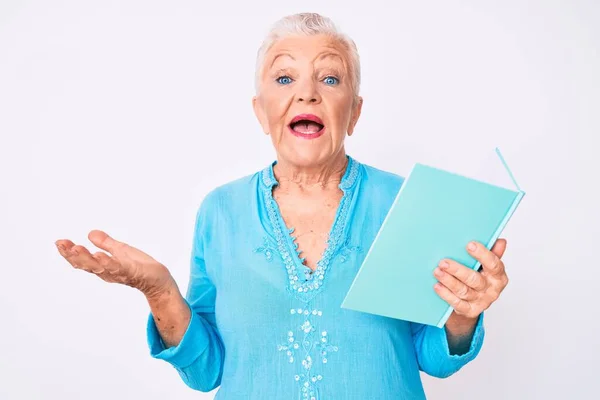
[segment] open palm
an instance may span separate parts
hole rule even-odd
[[[100,249],[107,251],[110,255],[101,251],[91,254],[83,245],[76,245],[68,239],[56,240],[56,245],[61,255],[74,267],[94,274],[107,282],[123,284],[138,289],[147,296],[152,296],[158,294],[174,281],[166,267],[146,253],[125,243],[117,241],[104,232],[97,230],[92,230],[88,235],[89,240]]]

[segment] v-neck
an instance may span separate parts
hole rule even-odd
[[[297,240],[293,235],[294,229],[287,226],[282,216],[279,206],[273,196],[273,187],[279,184],[274,175],[273,168],[277,162],[272,163],[261,172],[263,193],[269,219],[273,229],[278,251],[285,265],[288,275],[288,289],[304,301],[308,301],[321,290],[326,280],[326,275],[333,257],[345,241],[346,226],[348,222],[353,189],[357,180],[360,164],[351,157],[347,156],[348,161],[345,172],[338,186],[343,192],[330,230],[325,249],[314,271],[304,264],[304,259],[300,257]]]

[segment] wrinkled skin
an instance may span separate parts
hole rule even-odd
[[[92,254],[84,246],[75,244],[67,239],[57,240],[56,245],[61,255],[75,268],[86,271],[95,275],[107,282],[123,284],[137,289],[149,297],[157,296],[170,287],[173,283],[173,279],[167,268],[149,255],[131,246],[113,239],[104,232],[97,230],[92,230],[87,237],[97,247],[109,253],[99,251]]]

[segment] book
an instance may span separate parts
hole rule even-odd
[[[428,165],[415,163],[402,185],[362,263],[342,303],[342,308],[435,326],[442,328],[454,309],[435,292],[433,287],[437,280],[432,273],[442,259],[449,258],[477,271],[481,264],[467,252],[466,247],[470,241],[478,241],[491,249],[517,208],[525,194],[516,181],[498,148],[496,152],[517,190],[506,188]]]

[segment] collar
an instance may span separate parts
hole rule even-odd
[[[360,163],[351,157],[347,155],[348,163],[344,174],[339,184],[339,188],[345,191],[353,187],[357,180],[359,169]],[[278,185],[278,181],[276,179],[274,175],[273,168],[278,161],[274,161],[268,166],[264,168],[261,172],[261,178],[263,186],[267,189],[272,189],[274,185]]]

